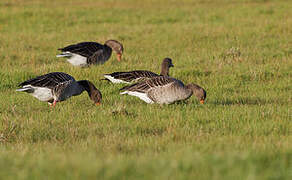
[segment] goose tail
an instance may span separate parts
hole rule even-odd
[[[122,95],[127,94],[128,94],[128,91],[124,91],[119,93]]]
[[[26,92],[31,93],[35,90],[31,87],[23,87],[15,90],[18,92]]]
[[[64,52],[55,56],[58,58],[61,57],[72,57],[72,53],[68,52]]]
[[[125,83],[129,84],[129,82],[116,78],[113,76],[109,74],[105,74],[104,77],[106,79],[101,79],[103,80],[107,80],[113,83]]]

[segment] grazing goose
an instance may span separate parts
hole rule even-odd
[[[185,86],[181,81],[170,77],[164,76],[157,76],[159,77],[154,77],[145,81],[140,82],[121,88],[122,92],[119,94],[126,94],[138,97],[147,103],[169,104],[176,101],[188,99],[193,94],[198,98],[201,104],[204,104],[204,100],[206,99],[206,91],[198,85],[194,84],[189,84]]]
[[[102,45],[96,42],[83,42],[76,44],[70,45],[63,48],[61,48],[57,49],[62,51],[63,52],[55,57],[64,57],[69,58],[68,62],[75,66],[82,66],[80,67],[88,66],[92,64],[102,64],[106,62],[110,57],[112,53],[112,49],[113,50],[117,53],[117,60],[120,62],[123,51],[123,45],[117,41],[115,40],[107,40],[104,45]]]
[[[159,76],[159,75],[150,71],[142,70],[134,70],[136,71],[122,72],[115,72],[110,74],[106,74],[104,75],[105,79],[110,81],[113,83],[130,83],[145,80],[154,77]],[[161,71],[160,75],[163,76],[169,76],[169,68],[175,66],[172,64],[172,60],[169,58],[165,58],[162,62],[161,67]]]
[[[77,81],[71,76],[65,73],[61,72],[53,72],[25,81],[20,84],[21,88],[20,88],[15,91],[21,91],[29,93],[41,101],[47,101],[50,105],[55,106],[57,102],[63,101],[72,96],[80,95],[83,91],[87,91],[90,98],[96,105],[100,104],[102,97],[101,93],[91,82],[87,80],[83,80]]]

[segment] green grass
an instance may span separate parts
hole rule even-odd
[[[292,28],[292,1],[288,0],[271,1],[267,0],[212,0],[206,1],[192,0],[149,0],[145,1],[125,0],[84,1],[80,0],[29,0],[25,1],[13,0],[0,1],[0,173],[0,179],[231,179],[272,179],[292,179],[292,173]],[[172,58],[175,67],[171,69],[170,74],[186,83],[195,82],[207,90],[207,100],[205,105],[200,105],[194,97],[185,102],[166,106],[149,105],[131,96],[120,96],[118,89],[124,85],[113,85],[101,80],[102,74],[111,72],[138,69],[147,69],[159,73],[161,60],[166,57]],[[18,84],[26,79],[53,71],[62,71],[72,75],[78,80],[87,79],[93,82],[103,93],[103,104],[96,108],[85,93],[58,104],[53,110],[46,104],[24,93],[14,92]],[[114,56],[103,65],[86,68],[73,67],[63,59],[54,58],[59,48],[69,44],[84,41],[104,42],[109,39],[115,39],[123,43],[125,48],[124,59],[118,63]]]

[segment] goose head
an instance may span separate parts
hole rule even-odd
[[[167,76],[169,76],[169,73],[168,75],[169,71],[169,68],[174,67],[173,63],[172,65],[172,59],[168,58],[164,58],[164,60],[162,62],[161,67],[161,71],[160,75]]]
[[[105,42],[105,45],[109,46],[111,49],[117,53],[117,60],[120,61],[123,53],[123,45],[119,42],[115,40],[109,40]]]
[[[195,84],[189,84],[185,87],[187,87],[187,89],[191,90],[193,95],[195,95],[197,97],[201,104],[204,104],[206,97],[206,91],[201,87]]]
[[[94,84],[87,80],[80,80],[82,81],[78,81],[78,84],[82,86],[88,93],[89,97],[96,105],[100,105],[101,104],[102,96],[101,92],[94,86]]]

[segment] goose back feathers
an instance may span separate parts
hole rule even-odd
[[[198,99],[202,102],[201,100],[205,100],[206,96],[206,93],[204,89],[197,85],[193,84],[185,86],[181,81],[170,77],[164,76],[157,76],[142,82],[139,82],[129,86],[123,87],[121,90],[121,94],[128,94],[130,95],[139,97],[139,98],[147,103],[169,104],[174,102],[177,101],[188,99],[192,94],[196,95]]]
[[[115,72],[110,74],[106,74],[104,75],[105,79],[110,81],[113,83],[130,83],[139,81],[143,81],[153,77],[159,76],[159,75],[150,71],[142,70],[134,70],[136,71],[120,72]],[[172,60],[169,58],[165,58],[162,62],[161,67],[161,71],[160,75],[165,76],[169,76],[169,68],[174,67],[173,63],[172,65]]]
[[[115,40],[107,40],[104,45],[102,45],[96,42],[83,42],[67,46],[63,48],[62,48],[57,49],[63,52],[56,57],[66,57],[71,64],[75,66],[87,66],[93,64],[102,64],[106,62],[110,57],[112,53],[112,49],[113,50],[117,53],[117,57],[118,61],[120,61],[123,51],[123,45],[117,41]]]
[[[88,92],[89,98],[95,102],[93,103],[99,104],[102,98],[102,96],[100,92],[90,81],[86,80],[77,81],[71,76],[65,73],[61,72],[52,72],[26,81],[20,84],[21,88],[17,89],[17,91],[21,91],[29,93],[41,101],[46,101],[54,105],[58,102],[63,101],[71,97],[71,96],[75,96],[81,94],[84,90]]]
[[[18,85],[20,86],[24,86],[29,85],[38,87],[42,87],[53,88],[60,84],[61,83],[69,81],[75,81],[75,79],[71,76],[65,73],[61,72],[53,72],[51,73],[50,73],[33,78],[23,82]]]

